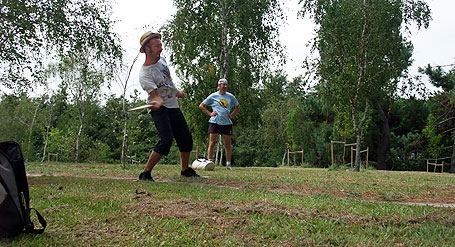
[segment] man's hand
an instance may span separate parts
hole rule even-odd
[[[179,90],[177,90],[177,95],[176,93],[177,98],[181,98],[181,99],[185,98],[185,93],[183,91]]]
[[[200,103],[199,108],[207,115],[211,117],[216,116],[217,114],[217,112],[215,111],[211,112],[207,110],[205,106],[207,106],[203,103],[204,102]]]
[[[151,105],[150,109],[153,111],[155,111],[159,109],[162,105],[163,104],[163,100],[160,95],[159,91],[156,89],[151,92],[148,94],[152,97],[152,101],[151,101],[146,104]]]
[[[147,104],[152,106],[149,108],[153,111],[155,111],[159,109],[162,105],[162,102],[156,101],[152,101],[147,103]]]
[[[237,105],[233,112],[232,112],[228,115],[230,119],[231,118],[232,119],[237,114],[240,109],[240,105],[241,104]]]

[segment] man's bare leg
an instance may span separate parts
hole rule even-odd
[[[207,159],[208,158],[209,160],[213,160],[213,155],[214,149],[218,135],[219,134],[210,134],[209,137],[208,155]]]
[[[144,170],[147,171],[151,171],[154,167],[159,161],[161,159],[162,155],[154,151],[152,151],[151,154],[150,154]]]
[[[231,136],[229,135],[223,135],[222,134],[224,143],[226,155],[226,168],[232,170],[231,163],[232,150],[231,143]]]
[[[190,152],[180,152],[180,154],[182,170],[183,171],[187,169],[188,169],[189,165]]]
[[[139,176],[139,180],[154,181],[154,180],[151,176],[151,172],[154,167],[159,161],[161,159],[162,155],[154,151],[153,150],[150,154],[144,170]]]

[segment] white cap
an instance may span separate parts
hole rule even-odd
[[[228,81],[224,78],[223,78],[219,80],[218,83],[219,84],[228,84]]]

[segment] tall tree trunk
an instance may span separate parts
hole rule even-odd
[[[352,107],[355,108],[358,101],[359,102],[358,98],[360,94],[361,85],[364,81],[364,75],[367,69],[367,61],[366,56],[367,58],[366,42],[367,36],[366,32],[368,27],[366,13],[366,0],[364,0],[363,3],[364,7],[363,8],[363,16],[364,20],[362,33],[361,36],[361,50],[359,62],[360,71],[359,75],[357,88],[355,97],[353,101]],[[356,127],[356,121],[354,121],[354,127],[356,131],[356,150],[355,167],[355,171],[360,171],[361,157],[360,150],[360,146],[362,138],[363,132],[364,124],[366,120],[369,106],[368,99],[366,99],[365,102],[366,103],[363,116]],[[355,110],[351,113],[356,120]]]
[[[76,162],[79,162],[80,150],[80,140],[82,132],[84,119],[84,112],[81,112],[80,117],[80,126],[77,134],[76,141]]]
[[[355,164],[355,171],[360,171],[361,161],[361,152],[360,154],[361,148],[361,141],[362,137],[361,134],[357,134],[356,137],[356,147]]]
[[[43,148],[43,153],[42,157],[41,162],[44,162],[46,156],[48,143],[49,137],[49,132],[50,126],[48,126],[50,125],[46,126],[45,144]]]
[[[121,156],[121,166],[122,168],[126,168],[127,160],[127,116],[125,116],[124,120],[123,137],[122,145]]]
[[[367,119],[369,108],[369,103],[367,99],[365,99],[365,106],[362,118],[361,119],[358,124],[359,125],[354,126],[356,131],[356,148],[355,167],[355,171],[360,171],[361,159],[361,141],[363,136],[364,126],[365,123]],[[354,120],[354,124],[356,123]]]
[[[36,106],[34,114],[31,125],[30,124],[29,132],[27,148],[26,161],[27,163],[29,160],[29,158],[31,150],[31,138],[33,129],[36,119],[37,113],[40,105],[39,102],[37,106]]]
[[[228,47],[228,32],[227,28],[228,22],[228,15],[230,11],[230,6],[228,6],[228,2],[226,1],[221,2],[222,8],[222,14],[223,12],[222,21],[222,50],[220,54],[221,71],[221,75],[219,75],[223,78],[227,78],[228,64],[228,52],[229,54]]]
[[[122,102],[123,115],[124,119],[123,137],[121,151],[121,158],[120,156],[121,162],[121,166],[122,168],[126,168],[127,160],[127,147],[126,149],[127,143],[127,125],[128,117],[126,107],[126,101],[125,97],[126,93],[126,87],[128,79],[128,77],[124,85],[123,95]],[[131,68],[130,71],[131,73]],[[129,78],[129,73],[128,76]]]
[[[41,161],[42,162],[44,162],[46,156],[48,144],[50,128],[52,116],[54,114],[50,114],[48,122],[46,127],[45,144],[43,148],[43,155]]]
[[[122,105],[124,121],[123,136],[122,144],[121,157],[120,156],[121,162],[121,166],[122,168],[126,168],[127,160],[127,148],[128,144],[127,135],[128,113],[126,107],[126,93],[129,77],[130,79],[131,72],[134,65],[138,58],[140,53],[139,52],[133,61],[130,67],[126,78],[124,83],[122,83],[123,89]]]
[[[390,144],[390,132],[389,119],[388,115],[385,114],[380,104],[377,102],[375,105],[381,120],[382,120],[380,125],[381,135],[380,139],[378,143],[377,149],[378,163],[376,168],[379,170],[386,170],[390,169],[390,168],[386,162],[386,157]]]

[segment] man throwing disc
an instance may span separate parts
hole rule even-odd
[[[208,159],[212,160],[213,156],[213,152],[218,135],[222,135],[225,147],[226,157],[226,168],[232,171],[231,163],[232,149],[231,145],[232,127],[232,119],[237,114],[240,109],[240,105],[235,96],[227,91],[228,85],[228,81],[223,78],[218,81],[218,91],[208,96],[199,106],[202,111],[210,117],[208,130],[209,136]],[[209,105],[212,109],[212,113],[205,107]],[[232,107],[235,109],[231,112]]]
[[[200,177],[192,168],[189,168],[189,158],[193,143],[193,139],[184,116],[179,107],[177,98],[185,98],[184,92],[177,89],[173,83],[169,69],[164,58],[160,56],[162,50],[161,34],[155,33],[149,31],[142,35],[140,39],[140,52],[145,53],[146,57],[145,61],[140,71],[139,77],[142,88],[147,92],[148,96],[147,104],[150,105],[149,112],[152,117],[158,133],[159,140],[149,157],[144,171],[139,175],[139,179],[153,181],[151,174],[152,169],[159,161],[163,155],[168,155],[170,148],[175,137],[180,153],[182,170],[180,175],[188,177]]]

